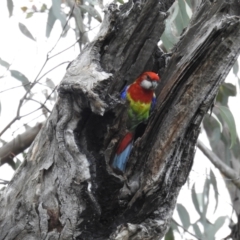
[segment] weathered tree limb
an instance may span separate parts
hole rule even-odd
[[[210,150],[199,140],[198,139],[197,145],[198,147],[208,159],[212,162],[214,166],[218,168],[221,173],[230,180],[231,180],[234,185],[239,189],[240,189],[240,177],[238,173],[228,166],[214,153]]]
[[[36,136],[40,130],[43,124],[44,123],[40,123],[35,126],[35,127],[27,129],[24,133],[19,135],[11,141],[0,148],[0,166],[6,163],[12,164],[13,158],[20,153],[21,153],[31,145]]]
[[[179,43],[174,50],[168,66],[162,78],[162,82],[158,92],[158,102],[156,112],[150,120],[143,134],[137,138],[124,175],[115,172],[110,166],[118,141],[126,131],[126,117],[125,104],[118,100],[120,90],[143,71],[159,69],[157,57],[164,55],[157,48],[157,43],[164,27],[165,12],[173,1],[130,1],[119,10],[115,5],[110,5],[101,29],[95,40],[86,47],[77,59],[73,61],[59,87],[59,98],[49,118],[31,147],[26,160],[20,167],[2,195],[0,202],[0,221],[1,239],[145,239],[161,239],[167,230],[176,202],[179,191],[186,180],[192,165],[199,128],[203,116],[211,105],[219,86],[234,63],[239,53],[240,27],[239,18],[232,9],[232,5],[221,1],[215,2],[204,1],[196,12],[188,29],[186,29]]]

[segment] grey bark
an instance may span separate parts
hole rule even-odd
[[[186,180],[192,165],[199,128],[202,118],[211,105],[221,83],[225,78],[239,54],[240,22],[230,3],[204,1],[194,15],[190,25],[185,31],[176,47],[165,71],[161,71],[162,80],[157,93],[158,97],[156,111],[150,119],[145,130],[141,128],[128,162],[126,172],[123,176],[111,168],[111,162],[119,140],[126,131],[126,105],[119,100],[119,93],[124,86],[130,83],[142,72],[146,70],[158,71],[164,67],[160,64],[165,55],[156,47],[164,27],[164,20],[168,9],[173,1],[150,1],[130,1],[119,9],[113,4],[109,6],[101,29],[95,40],[85,48],[78,58],[71,63],[59,87],[59,97],[51,115],[30,148],[27,158],[17,171],[13,179],[2,194],[0,202],[0,239],[157,239],[161,239],[167,230],[176,202],[179,191]]]
[[[40,123],[35,126],[35,127],[27,129],[24,133],[19,135],[11,141],[8,143],[7,143],[0,148],[0,166],[6,163],[7,163],[14,167],[15,165],[13,158],[17,155],[21,153],[29,147],[35,138],[41,128],[43,124],[44,123]]]

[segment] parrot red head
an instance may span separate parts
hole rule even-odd
[[[141,74],[136,81],[136,83],[140,85],[143,88],[149,90],[153,90],[157,87],[159,80],[160,82],[160,78],[157,73],[151,72],[145,72]]]

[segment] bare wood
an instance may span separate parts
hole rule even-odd
[[[40,123],[35,126],[35,127],[27,129],[24,133],[19,135],[10,142],[5,144],[5,145],[0,148],[0,165],[4,165],[3,164],[12,162],[14,157],[20,153],[21,153],[30,146],[33,141],[40,130],[43,124],[41,123]]]

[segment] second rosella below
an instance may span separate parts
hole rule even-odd
[[[145,72],[136,79],[134,83],[124,88],[121,94],[121,98],[125,99],[129,102],[127,127],[129,131],[123,138],[118,145],[116,153],[112,164],[113,168],[124,172],[126,167],[126,164],[132,148],[135,129],[141,123],[145,121],[149,118],[151,110],[154,108],[156,101],[156,97],[154,91],[156,88],[160,79],[156,73],[152,72]]]

